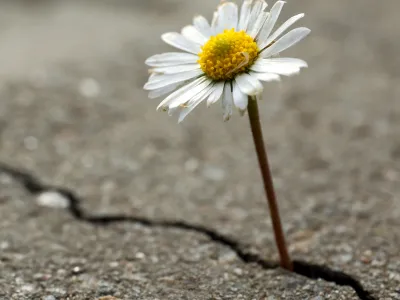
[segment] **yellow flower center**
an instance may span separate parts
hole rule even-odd
[[[245,72],[254,62],[258,55],[258,47],[253,38],[243,31],[237,32],[233,29],[231,29],[210,38],[208,42],[201,48],[203,50],[199,54],[199,58],[198,62],[206,75],[212,79],[218,81],[224,81],[233,79],[236,74]]]

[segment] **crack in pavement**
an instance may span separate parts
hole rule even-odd
[[[278,262],[268,261],[255,254],[249,253],[243,250],[239,241],[223,235],[212,229],[199,225],[190,224],[183,221],[163,221],[153,220],[143,217],[123,215],[91,215],[80,208],[81,198],[71,190],[65,188],[45,184],[33,175],[22,170],[0,163],[0,173],[7,174],[22,185],[31,195],[40,195],[41,193],[50,191],[57,192],[66,198],[69,202],[68,211],[75,219],[95,225],[105,226],[117,222],[129,222],[144,225],[142,226],[153,227],[172,228],[191,231],[203,234],[213,241],[234,251],[239,258],[245,263],[254,263],[265,269],[272,269],[280,267]],[[328,267],[297,260],[293,261],[294,269],[294,273],[304,276],[310,279],[322,279],[343,286],[348,286],[354,289],[358,296],[362,300],[377,300],[353,277],[343,272],[333,270]]]

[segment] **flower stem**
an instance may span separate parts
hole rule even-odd
[[[248,110],[249,119],[254,142],[258,158],[259,165],[263,179],[264,187],[267,198],[271,216],[275,239],[280,257],[280,263],[281,267],[291,271],[293,271],[293,265],[289,255],[284,235],[280,218],[279,210],[274,189],[272,177],[265,147],[263,138],[258,106],[256,98],[249,97]]]

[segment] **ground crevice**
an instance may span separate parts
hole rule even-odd
[[[33,195],[38,195],[44,192],[51,191],[57,192],[64,196],[69,202],[68,211],[76,220],[100,226],[105,226],[113,223],[124,222],[134,223],[149,227],[173,228],[195,232],[203,234],[219,245],[230,248],[245,263],[254,263],[265,269],[272,269],[280,267],[278,262],[270,261],[263,259],[260,255],[246,252],[239,241],[219,233],[216,230],[200,225],[191,224],[184,221],[167,221],[153,220],[145,217],[122,215],[124,214],[112,215],[92,215],[81,208],[80,204],[82,200],[74,191],[61,187],[54,186],[46,184],[29,172],[0,163],[0,172],[8,175],[21,184],[27,192]],[[334,270],[326,266],[314,264],[302,261],[294,261],[294,272],[310,279],[322,279],[343,286],[348,286],[354,289],[358,296],[362,300],[375,300],[376,298],[362,286],[360,282],[350,275],[339,271]]]

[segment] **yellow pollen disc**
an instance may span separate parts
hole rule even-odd
[[[202,47],[202,52],[199,53],[199,58],[198,62],[206,75],[212,79],[218,81],[224,81],[233,79],[236,74],[245,72],[254,62],[258,55],[258,48],[256,43],[253,38],[243,31],[237,32],[233,29],[231,29],[210,38],[208,42]]]

